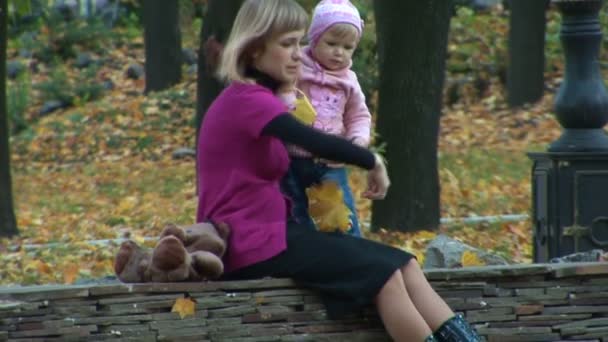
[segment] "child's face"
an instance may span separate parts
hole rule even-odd
[[[265,73],[277,81],[286,84],[291,84],[295,82],[299,72],[301,60],[301,51],[300,44],[305,32],[304,30],[298,30],[276,35],[266,42],[263,48],[257,51],[253,55],[253,66],[260,71]]]
[[[352,56],[359,40],[356,29],[351,25],[347,25],[352,27],[352,30],[347,30],[346,32],[342,29],[338,29],[334,26],[322,34],[312,51],[313,56],[315,60],[328,70],[337,70],[345,68],[350,65]]]

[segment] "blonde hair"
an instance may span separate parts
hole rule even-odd
[[[222,54],[217,76],[226,81],[235,81],[250,82],[244,73],[251,62],[251,54],[264,46],[265,42],[276,35],[292,31],[304,30],[308,22],[308,16],[303,8],[293,0],[246,0],[239,10],[229,37]]]
[[[358,29],[350,23],[338,23],[331,26],[327,31],[335,37],[341,38],[352,37],[358,42],[360,38]]]

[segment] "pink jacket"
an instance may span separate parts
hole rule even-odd
[[[341,136],[361,146],[367,147],[370,143],[371,127],[371,115],[365,101],[365,97],[355,74],[350,67],[335,71],[326,70],[312,58],[310,48],[305,47],[302,56],[302,66],[297,86],[307,95],[316,111],[317,115],[313,127],[328,133]],[[281,97],[289,107],[296,95],[285,94]],[[289,148],[293,155],[304,156],[300,151]]]

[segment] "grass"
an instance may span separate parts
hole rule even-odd
[[[44,164],[31,165],[26,168],[16,167],[13,172],[14,183],[16,187],[15,196],[16,212],[22,232],[21,238],[39,240],[39,229],[31,229],[37,226],[45,230],[45,237],[52,241],[64,239],[64,224],[71,226],[75,232],[85,230],[90,224],[101,228],[87,236],[75,235],[73,241],[100,238],[94,233],[109,230],[104,235],[114,238],[117,232],[112,229],[126,224],[153,236],[164,220],[171,220],[183,225],[192,221],[195,212],[194,187],[194,168],[193,161],[185,161],[173,163],[157,163],[141,161],[139,163],[129,164],[114,162],[96,162],[75,164],[49,170]],[[37,219],[46,221],[37,225]]]
[[[511,151],[489,149],[485,150],[471,149],[465,152],[443,154],[439,160],[442,192],[443,216],[460,217],[475,215],[485,215],[518,214],[527,212],[530,194],[529,190],[531,163],[525,154]]]
[[[459,179],[482,180],[489,182],[494,178],[498,176],[506,180],[522,180],[528,177],[531,169],[532,164],[529,159],[524,153],[520,152],[500,150],[496,149],[482,150],[478,148],[474,148],[461,152],[442,153],[439,159],[439,165],[440,169],[448,169]]]

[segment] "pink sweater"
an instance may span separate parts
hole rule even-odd
[[[289,157],[282,141],[277,138],[260,134],[263,127],[278,115],[286,112],[286,107],[269,89],[256,85],[233,82],[217,97],[208,110],[203,120],[198,141],[198,160],[197,175],[199,183],[197,223],[208,219],[218,222],[228,223],[231,227],[228,250],[224,257],[225,271],[229,272],[271,258],[286,249],[286,222],[288,214],[288,202],[279,189],[279,182],[288,169]]]
[[[320,65],[312,58],[310,48],[305,47],[302,56],[302,66],[297,86],[307,95],[316,111],[317,115],[313,127],[328,133],[341,136],[361,146],[367,147],[370,143],[371,127],[371,115],[365,103],[365,97],[359,84],[356,74],[349,68],[333,71],[327,70]],[[290,145],[289,150],[292,155],[303,156],[311,156],[308,153]],[[296,94],[283,94],[282,99],[291,108]]]

